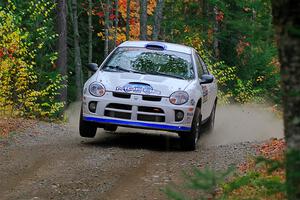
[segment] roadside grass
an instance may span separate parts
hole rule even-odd
[[[270,139],[270,140],[256,146],[258,157],[254,157],[239,165],[235,168],[229,167],[225,172],[216,171],[208,168],[200,169],[195,168],[191,173],[184,172],[185,184],[180,186],[176,185],[168,185],[163,191],[169,199],[179,200],[198,199],[221,200],[260,199],[258,200],[279,200],[286,199],[285,166],[285,153],[286,145],[284,139]]]
[[[238,166],[238,175],[230,181],[222,186],[226,199],[246,199],[279,200],[286,199],[285,166],[285,153],[286,145],[284,139],[270,139],[270,140],[260,145],[257,145],[258,157],[253,158],[242,164]]]

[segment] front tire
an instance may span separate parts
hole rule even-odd
[[[89,122],[83,120],[82,109],[81,111],[79,125],[79,133],[81,137],[92,138],[94,138],[96,134],[97,130],[97,125],[96,127],[93,123]]]
[[[192,125],[192,129],[190,132],[186,133],[181,133],[180,135],[182,143],[182,147],[183,149],[188,151],[192,151],[196,149],[198,140],[200,135],[201,125],[202,116],[201,113],[201,109],[197,107],[195,111],[193,120]]]

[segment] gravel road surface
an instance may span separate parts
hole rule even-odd
[[[216,129],[211,135],[202,135],[198,150],[193,152],[185,152],[180,150],[180,141],[176,134],[156,131],[148,131],[137,129],[118,128],[117,133],[110,133],[99,130],[95,139],[84,139],[79,137],[78,132],[71,124],[64,125],[44,122],[39,122],[10,139],[0,141],[0,199],[108,199],[131,200],[154,199],[167,199],[160,189],[171,183],[179,184],[183,183],[182,171],[187,171],[194,167],[203,168],[207,166],[223,171],[228,165],[241,163],[250,156],[255,154],[254,144],[270,137],[282,137],[282,126],[280,120],[275,123],[272,115],[266,115],[265,122],[274,123],[279,126],[273,125],[274,130],[265,129],[262,127],[254,133],[255,137],[251,137],[245,126],[252,117],[254,110],[243,110],[232,107],[230,112],[236,112],[249,117],[236,117],[245,121],[233,122],[234,126],[228,122],[227,108],[218,110]],[[241,122],[246,124],[241,126],[242,130],[238,130]],[[232,139],[228,138],[233,130]],[[275,131],[272,136],[271,131]]]

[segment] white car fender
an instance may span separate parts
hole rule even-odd
[[[192,113],[193,116],[196,106],[197,108],[198,103],[200,103],[202,104],[203,91],[201,86],[199,82],[200,81],[195,80],[190,84],[189,84],[185,90],[189,95],[189,103],[194,106],[194,111]],[[204,115],[202,113],[200,114]],[[202,107],[201,110],[202,111]]]

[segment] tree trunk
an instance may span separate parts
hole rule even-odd
[[[157,3],[157,4],[155,12],[154,22],[153,33],[153,37],[152,39],[154,40],[158,40],[158,37],[160,33],[162,19],[163,17],[163,12],[164,0],[158,0]]]
[[[287,154],[287,163],[286,167],[287,187],[288,199],[294,200],[295,199],[300,199],[300,124],[300,16],[299,12],[300,8],[300,1],[296,0],[272,0],[273,15],[278,37],[279,51],[279,56],[281,64],[281,72],[283,96],[284,117],[285,137],[288,149]]]
[[[93,40],[92,36],[93,32],[92,17],[92,14],[93,4],[92,0],[88,0],[89,7],[88,14],[88,24],[89,28],[88,41],[88,63],[92,63],[93,53]],[[92,74],[89,70],[88,73],[89,78]]]
[[[115,26],[114,41],[114,48],[116,48],[117,44],[117,36],[118,22],[118,18],[119,12],[118,14],[119,5],[118,0],[115,0]]]
[[[140,39],[143,40],[147,40],[147,0],[141,0],[140,3],[140,9],[141,7],[140,12]]]
[[[75,64],[75,68],[76,86],[76,99],[77,101],[81,100],[82,94],[82,68],[81,57],[79,40],[80,36],[79,37],[78,23],[78,19],[77,8],[78,10],[77,4],[77,0],[72,0],[72,7],[73,23],[74,41],[74,45],[75,53],[74,58]]]
[[[57,0],[57,21],[58,41],[58,56],[57,65],[59,69],[60,74],[64,76],[68,75],[67,74],[67,5],[66,0]],[[67,87],[64,87],[60,92],[60,101],[64,102],[66,107],[67,99]],[[66,80],[62,83],[67,86],[67,80]]]
[[[213,8],[214,14],[214,28],[213,26],[214,31],[213,40],[213,45],[214,55],[218,60],[219,58],[219,40],[217,36],[217,35],[219,31],[219,23],[217,19],[218,12],[218,8],[216,7]]]
[[[208,15],[209,11],[209,7],[208,0],[202,0],[202,7],[201,5],[202,9],[202,19],[204,19],[208,20],[209,14]],[[207,32],[208,28],[209,30],[207,23],[203,23],[202,27],[202,31],[205,32]]]
[[[109,51],[109,20],[110,4],[110,0],[106,0],[105,17],[105,46],[104,53],[105,59],[108,55]]]
[[[130,2],[132,1],[128,0],[127,1],[126,16],[126,39],[127,41],[130,40],[130,11],[131,13],[130,8]]]

